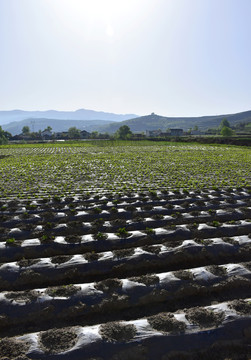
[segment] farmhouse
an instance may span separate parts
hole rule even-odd
[[[205,132],[200,130],[192,130],[187,133],[190,135],[195,135],[200,136],[201,135],[205,135]]]
[[[183,129],[170,129],[166,132],[161,132],[163,131],[159,129],[157,130],[146,130],[146,136],[151,137],[159,137],[176,136],[182,136],[183,134]]]
[[[151,137],[156,137],[161,135],[162,131],[159,129],[157,130],[146,130],[146,136]]]
[[[81,133],[81,138],[84,139],[88,139],[90,137],[90,133],[85,130],[81,130],[80,135]]]
[[[42,131],[41,134],[41,135],[43,139],[47,139],[51,138],[53,134],[52,134],[51,130],[47,129],[46,129]]]

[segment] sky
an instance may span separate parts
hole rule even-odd
[[[25,110],[76,110],[81,108],[118,113],[130,113],[145,115],[153,112],[165,116],[193,116],[225,114],[251,110],[251,0],[0,0],[0,110],[20,109]]]

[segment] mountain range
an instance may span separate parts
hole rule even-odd
[[[0,124],[5,131],[9,131],[13,135],[21,133],[23,126],[29,126],[31,131],[43,130],[48,126],[52,127],[53,132],[67,131],[70,127],[74,126],[81,130],[85,130],[89,132],[95,131],[113,133],[117,131],[120,126],[124,125],[128,125],[133,132],[143,132],[147,130],[155,130],[160,129],[165,132],[168,128],[181,128],[185,131],[198,125],[199,130],[203,131],[209,128],[217,128],[225,117],[232,126],[242,122],[251,123],[251,111],[247,111],[234,114],[217,115],[197,117],[168,117],[152,114],[140,117],[134,114],[125,114],[125,115],[81,109],[73,112],[57,111],[53,110],[45,111],[24,111],[20,110],[6,111],[0,111]]]
[[[241,113],[222,115],[209,116],[195,117],[166,117],[157,115],[153,113],[150,115],[148,115],[131,119],[117,123],[112,123],[104,125],[98,129],[101,132],[115,133],[121,125],[128,125],[132,132],[142,132],[148,130],[154,130],[161,129],[163,132],[170,128],[180,128],[186,131],[198,125],[198,129],[203,131],[209,128],[215,128],[219,126],[222,120],[222,119],[226,118],[231,126],[235,125],[241,122],[251,122],[251,111],[241,112]]]
[[[2,125],[3,130],[10,132],[13,136],[21,133],[24,126],[29,126],[31,132],[38,132],[39,130],[43,130],[49,126],[53,127],[52,128],[52,132],[66,132],[71,127],[75,127],[81,130],[85,130],[89,132],[95,131],[101,127],[106,125],[111,124],[111,121],[105,120],[61,120],[57,119],[37,118],[30,118],[32,119],[27,119],[19,121],[12,122],[8,124]]]
[[[80,109],[75,111],[58,111],[54,110],[42,111],[30,111],[18,110],[4,111],[0,111],[0,126],[11,122],[24,120],[27,119],[33,119],[40,118],[47,119],[70,120],[102,120],[111,121],[121,121],[137,117],[137,115],[133,114],[117,114],[98,111],[84,109]]]

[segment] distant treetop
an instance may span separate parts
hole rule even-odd
[[[230,124],[228,120],[225,118],[223,118],[220,125],[220,129],[224,128],[222,127],[226,127],[230,128]]]

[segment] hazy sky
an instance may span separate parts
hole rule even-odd
[[[74,110],[82,108],[120,113],[135,113],[141,115],[155,113],[168,116],[185,116],[232,113],[251,109],[251,0],[0,0],[0,110],[20,109],[29,110]]]

